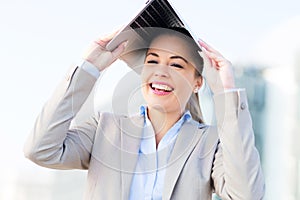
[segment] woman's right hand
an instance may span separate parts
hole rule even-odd
[[[199,39],[199,43],[201,46],[203,51],[200,54],[202,57],[204,61],[205,73],[206,79],[213,93],[216,94],[224,92],[224,90],[228,90],[236,88],[235,87],[235,83],[233,71],[233,67],[230,61],[225,58],[222,54],[209,45],[203,41]]]
[[[97,40],[95,40],[83,55],[83,59],[84,59],[89,62],[95,66],[101,71],[112,64],[121,54],[125,50],[126,42],[121,43],[117,48],[112,51],[110,51],[106,50],[106,46],[112,38],[116,35],[118,31],[115,32],[109,35],[102,37],[101,37]]]

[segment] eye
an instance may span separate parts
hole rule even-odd
[[[158,64],[158,61],[154,60],[149,60],[148,59],[147,64]]]
[[[182,69],[185,68],[183,66],[177,63],[172,63],[171,66]]]

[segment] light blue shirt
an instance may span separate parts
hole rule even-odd
[[[135,172],[133,176],[132,183],[130,191],[130,200],[161,200],[163,191],[164,183],[164,179],[166,171],[166,167],[175,143],[178,133],[184,122],[191,120],[191,115],[189,111],[186,111],[183,115],[168,131],[161,140],[156,150],[156,143],[155,134],[151,123],[147,115],[147,107],[143,106],[141,108],[141,113],[144,117],[145,121],[143,131],[143,137],[140,145],[138,159]]]

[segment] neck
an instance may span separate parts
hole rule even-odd
[[[149,118],[151,122],[155,133],[156,139],[156,145],[157,147],[160,141],[170,128],[179,120],[182,115],[183,112],[162,112],[158,110],[152,108],[148,108],[148,118]]]

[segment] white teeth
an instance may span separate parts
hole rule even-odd
[[[166,85],[162,84],[160,84],[152,83],[152,88],[153,88],[161,90],[169,91],[169,92],[173,90],[172,88]]]

